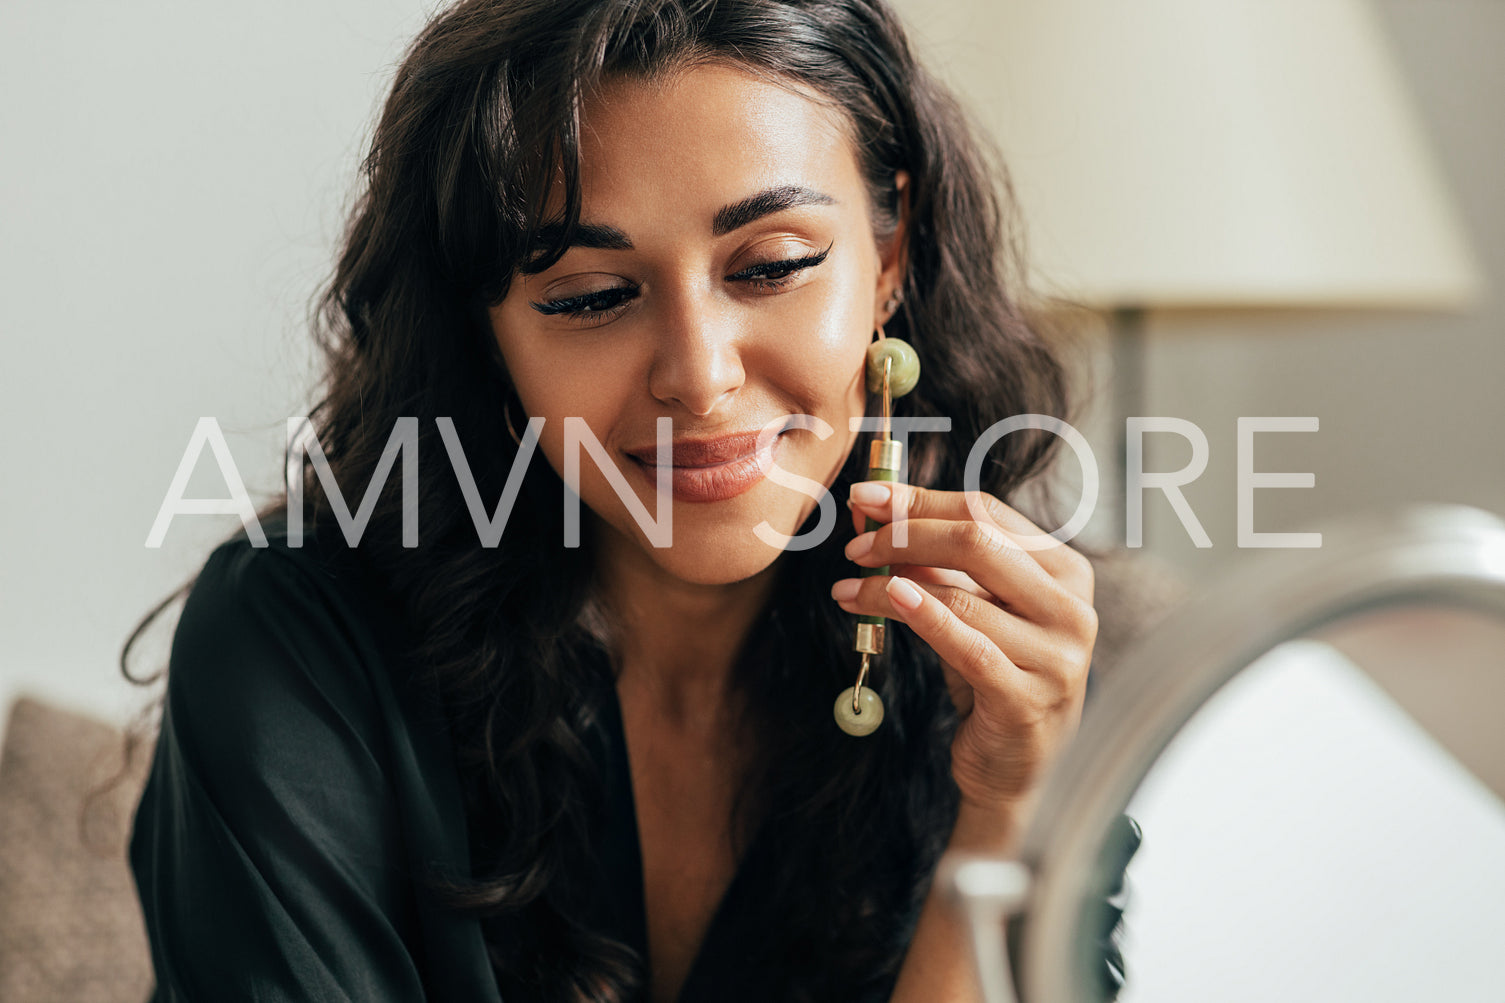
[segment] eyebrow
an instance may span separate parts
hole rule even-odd
[[[837,201],[828,194],[800,185],[786,185],[769,188],[721,208],[714,215],[711,228],[712,236],[720,237],[773,213],[804,205],[834,205]],[[611,225],[579,222],[566,249],[575,247],[610,250],[630,250],[635,247],[623,231]],[[564,225],[558,221],[540,226],[530,254],[537,255],[559,242],[563,235]],[[520,269],[524,274],[535,274],[543,269],[532,267],[525,263]]]

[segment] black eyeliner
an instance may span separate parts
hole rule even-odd
[[[587,317],[599,314],[603,315],[624,304],[638,293],[640,286],[634,285],[601,290],[572,297],[542,303],[530,302],[531,308],[546,316],[560,316]],[[769,272],[795,273],[823,264],[834,246],[834,240],[819,252],[801,258],[764,262],[750,266],[729,277],[733,279],[750,278],[765,278]],[[627,293],[603,308],[587,310],[583,308],[615,293]]]
[[[532,308],[544,315],[555,315],[571,312],[617,292],[635,295],[640,287],[635,286],[629,287],[624,286],[601,290],[569,298],[541,303],[529,302]],[[601,312],[612,309],[632,296],[628,295],[597,311],[585,311],[590,313]]]
[[[802,258],[762,263],[750,266],[731,277],[735,278],[755,273],[760,269],[767,271],[784,271],[793,272],[820,265],[827,258],[835,241],[825,249],[817,253]]]

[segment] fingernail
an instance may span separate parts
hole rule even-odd
[[[857,560],[869,553],[873,548],[877,532],[866,532],[859,535],[847,544],[845,552],[848,559]]]
[[[907,580],[899,577],[893,577],[887,587],[887,592],[895,605],[907,611],[912,611],[920,607],[923,597],[917,588]]]
[[[856,578],[849,578],[836,581],[831,590],[831,597],[838,602],[849,602],[855,599],[860,589],[861,580]]]
[[[872,481],[855,483],[850,490],[850,499],[859,505],[878,506],[888,503],[891,498],[891,488],[887,483]]]

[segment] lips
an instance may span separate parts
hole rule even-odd
[[[771,437],[765,450],[759,455],[759,431],[733,434],[710,439],[676,441],[672,444],[670,481],[675,501],[687,502],[710,502],[724,500],[740,495],[765,478],[783,434]],[[624,450],[650,486],[657,490],[657,444]]]
[[[758,442],[758,432],[734,434],[714,439],[677,441],[672,444],[672,466],[689,468],[708,467],[751,457],[755,454]],[[657,464],[658,448],[656,444],[650,446],[625,450],[629,455],[651,466]]]

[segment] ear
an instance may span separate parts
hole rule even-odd
[[[879,324],[886,324],[898,308],[891,309],[886,306],[891,298],[903,288],[908,266],[908,239],[910,214],[909,185],[909,174],[900,169],[895,175],[899,219],[893,235],[886,245],[879,248],[880,268],[876,286],[875,319]]]

